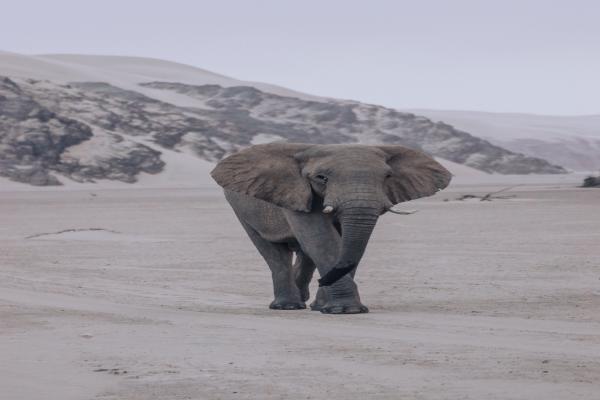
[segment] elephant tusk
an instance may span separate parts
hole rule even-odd
[[[388,208],[388,210],[389,212],[400,215],[410,215],[415,213],[419,210],[394,210],[393,207]]]
[[[327,214],[332,212],[333,211],[333,207],[329,205],[327,206],[323,209],[323,213],[326,213]]]

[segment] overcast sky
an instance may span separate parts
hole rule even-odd
[[[292,0],[137,1],[133,0],[71,1],[64,0],[38,1],[4,1],[0,2],[0,49],[23,53],[74,53],[148,56],[187,63],[240,79],[269,82],[312,94],[354,99],[393,107],[525,112],[548,114],[600,114],[600,1],[506,0],[413,0],[409,1]]]

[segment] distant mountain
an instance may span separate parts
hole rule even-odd
[[[600,171],[600,115],[576,116],[554,116],[508,113],[498,113],[463,111],[423,110],[409,110],[437,121],[443,121],[504,148],[531,156],[549,160],[575,171]]]
[[[215,162],[228,153],[251,144],[275,140],[318,143],[396,143],[419,149],[439,157],[485,171],[505,174],[564,173],[564,169],[541,159],[514,153],[441,122],[435,123],[424,117],[379,106],[312,96],[265,84],[242,82],[195,68],[165,61],[127,57],[85,56],[24,56],[8,53],[0,54],[0,102],[0,175],[16,181],[39,185],[59,185],[61,176],[80,182],[102,179],[135,182],[140,173],[160,174],[169,165],[163,153],[171,152],[191,153],[202,159]]]

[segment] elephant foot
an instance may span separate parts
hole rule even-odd
[[[327,314],[349,314],[368,313],[369,309],[361,303],[355,284],[352,289],[342,295],[331,291],[331,290],[324,287],[319,287],[315,300],[310,305],[311,310]]]
[[[306,304],[302,301],[297,301],[286,299],[274,299],[269,306],[270,309],[283,310],[291,310],[306,309]]]
[[[328,303],[320,308],[320,312],[326,314],[349,314],[368,313],[369,309],[365,306],[361,304],[346,304]]]

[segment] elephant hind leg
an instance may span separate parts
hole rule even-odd
[[[310,298],[309,285],[313,276],[316,267],[314,263],[302,250],[298,249],[296,252],[296,259],[293,268],[295,280],[296,285],[299,289],[302,301],[306,301]]]
[[[294,275],[292,269],[292,251],[286,243],[279,243],[271,242],[265,239],[247,223],[241,221],[243,226],[251,240],[270,268],[272,276],[274,291],[274,298],[269,307],[273,309],[291,310],[298,309],[305,309],[306,307],[304,300],[302,300],[300,293],[294,279]]]

